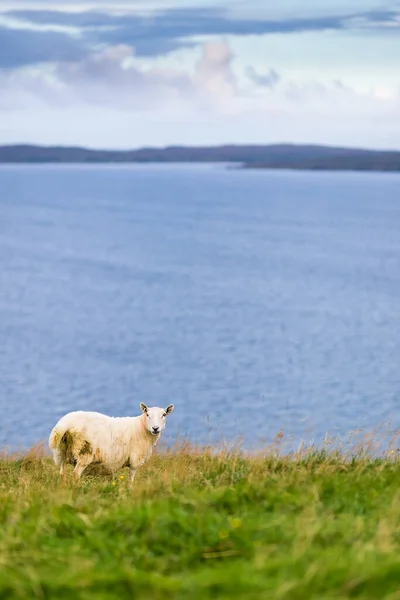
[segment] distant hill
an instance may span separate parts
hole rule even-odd
[[[238,163],[246,168],[279,169],[380,171],[400,171],[400,151],[379,151],[311,145],[274,144],[276,145],[230,145],[210,147],[195,147],[173,146],[162,148],[143,148],[135,150],[96,150],[77,147],[46,147],[30,145],[20,145],[0,146],[0,163],[168,163]]]

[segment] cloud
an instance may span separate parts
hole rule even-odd
[[[151,63],[147,67],[135,55],[135,49],[125,43],[98,49],[75,60],[55,63],[46,68],[27,68],[14,71],[4,71],[0,77],[1,96],[0,106],[12,112],[19,108],[36,106],[73,107],[92,106],[145,113],[171,109],[176,113],[182,110],[192,114],[206,113],[223,115],[282,110],[290,112],[312,108],[315,112],[327,110],[339,110],[342,114],[356,110],[359,102],[364,106],[388,107],[390,96],[380,88],[361,95],[337,79],[328,84],[313,80],[299,81],[284,77],[271,67],[263,74],[250,67],[245,68],[245,74],[255,86],[249,87],[233,68],[234,55],[227,41],[205,42],[201,48],[201,56],[190,71],[182,67],[171,68],[161,63]]]
[[[192,72],[179,68],[153,65],[145,68],[135,57],[134,48],[122,44],[108,47],[91,53],[76,61],[60,62],[47,69],[36,69],[28,68],[15,71],[4,71],[0,78],[2,93],[0,100],[0,108],[11,110],[33,104],[68,106],[88,105],[119,108],[125,110],[133,110],[146,111],[160,108],[185,106],[191,110],[208,110],[222,103],[227,107],[227,101],[239,94],[237,82],[232,69],[233,54],[228,44],[224,42],[209,42],[202,45],[202,53]]]
[[[132,145],[145,143],[147,134],[155,141],[177,142],[262,141],[285,138],[292,139],[296,131],[320,135],[329,130],[332,138],[357,132],[362,137],[363,128],[369,131],[382,125],[382,131],[389,131],[388,122],[395,123],[399,113],[399,104],[395,104],[391,84],[377,78],[376,87],[359,93],[334,78],[341,74],[332,71],[332,83],[314,80],[305,71],[297,76],[294,68],[289,76],[284,73],[282,63],[276,68],[270,63],[263,66],[246,66],[252,59],[244,53],[236,62],[231,46],[240,51],[241,43],[231,42],[229,36],[265,35],[276,33],[355,29],[391,28],[397,16],[392,11],[346,16],[319,17],[304,19],[238,19],[218,9],[172,9],[147,13],[117,12],[14,11],[0,14],[0,109],[7,110],[7,126],[21,132],[20,139],[26,139],[30,132],[39,131],[37,141],[58,133],[58,141],[92,143],[108,146],[111,123],[119,123],[112,143],[129,139],[123,128],[124,121],[137,124],[143,135]],[[176,49],[196,45],[197,50],[180,61],[181,55],[165,59],[157,58]],[[68,124],[75,116],[80,124],[77,131],[70,132]],[[90,125],[92,111],[96,116],[96,127]],[[48,125],[46,110],[52,115]],[[154,56],[159,60],[142,60]]]
[[[149,108],[169,103],[175,103],[190,96],[193,90],[193,84],[191,79],[185,71],[167,68],[153,67],[144,70],[136,64],[134,58],[134,48],[121,44],[113,46],[92,54],[78,63],[60,64],[55,71],[55,75],[70,92],[84,102],[103,105],[108,104],[128,108]]]
[[[0,40],[0,54],[7,57],[3,62],[3,66],[21,66],[41,61],[55,62],[60,55],[62,60],[71,53],[80,51],[83,47],[113,46],[122,44],[134,47],[137,56],[159,56],[184,47],[192,46],[198,38],[232,35],[240,36],[278,34],[284,34],[333,30],[387,28],[389,24],[398,24],[398,14],[393,10],[357,14],[302,18],[271,19],[259,18],[236,19],[226,11],[214,8],[173,8],[168,10],[143,13],[124,12],[120,13],[91,11],[71,12],[44,10],[9,11],[2,13],[4,18],[13,19],[14,25],[3,30],[3,36]],[[21,44],[21,33],[16,24],[18,21],[38,28],[35,34],[35,43],[38,49],[31,47],[25,51],[17,51],[17,46]],[[64,36],[58,29],[58,36],[50,43],[49,32],[38,30],[44,27],[73,28],[80,32],[80,44],[73,40],[66,29]]]
[[[276,70],[272,68],[265,74],[261,74],[256,71],[253,67],[250,66],[246,68],[245,75],[257,86],[269,88],[273,88],[281,81],[281,77]]]
[[[237,91],[237,85],[235,77],[232,70],[232,65],[233,55],[229,46],[226,42],[212,42],[204,44],[202,57],[196,65],[195,82],[198,83],[203,90],[211,94],[213,98],[223,102],[228,98],[234,96]]]
[[[392,100],[377,98],[370,94],[358,94],[351,90],[342,89],[334,82],[330,85],[322,86],[315,82],[286,81],[283,77],[281,83],[273,89],[263,88],[263,93],[258,95],[245,95],[242,90],[222,103],[207,108],[196,98],[189,102],[166,102],[163,95],[156,96],[149,107],[134,103],[137,97],[132,88],[130,109],[123,110],[104,99],[104,104],[85,103],[83,98],[75,98],[73,104],[64,106],[53,104],[36,105],[31,101],[19,110],[14,107],[7,115],[7,130],[2,130],[3,143],[23,142],[120,148],[174,144],[206,145],[230,143],[264,143],[285,141],[373,147],[400,147],[400,104]]]
[[[10,110],[39,104],[63,107],[85,105],[113,107],[125,110],[149,110],[171,104],[177,105],[181,102],[190,101],[194,92],[194,83],[191,77],[183,70],[154,67],[143,69],[136,63],[133,48],[126,45],[116,45],[94,52],[75,62],[60,62],[48,69],[21,69],[15,72],[5,71],[0,78],[2,93],[0,100],[0,107]]]

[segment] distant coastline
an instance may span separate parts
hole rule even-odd
[[[278,169],[346,171],[367,171],[400,172],[400,151],[384,151],[313,145],[274,144],[272,145],[232,145],[201,147],[170,146],[163,148],[142,148],[134,150],[101,150],[78,147],[23,145],[0,146],[0,164],[63,164],[84,163],[89,164],[122,163],[235,163],[246,169]]]

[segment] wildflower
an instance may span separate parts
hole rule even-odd
[[[242,523],[241,519],[239,518],[232,518],[230,522],[232,529],[236,529],[240,527]]]
[[[123,480],[124,479],[124,475],[120,475],[120,479]]]
[[[220,529],[219,534],[220,539],[225,539],[227,538],[229,534],[227,530],[221,530]]]
[[[115,480],[114,482],[113,480],[112,485],[115,486],[116,484]]]

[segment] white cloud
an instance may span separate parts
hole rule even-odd
[[[98,50],[79,60],[32,68],[4,71],[0,76],[1,95],[0,106],[6,116],[7,129],[1,132],[4,141],[17,142],[76,144],[107,147],[134,147],[151,144],[263,143],[278,141],[308,142],[377,147],[400,147],[400,99],[387,88],[378,85],[363,94],[338,80],[323,84],[317,80],[299,80],[285,77],[268,65],[258,74],[261,78],[273,76],[273,85],[257,85],[257,78],[252,71],[251,86],[241,83],[247,79],[238,76],[230,46],[224,41],[203,44],[201,56],[190,70],[176,66],[172,68],[164,64],[145,63],[135,56],[134,47],[121,44]]]
[[[195,70],[195,83],[205,92],[210,94],[213,99],[219,103],[226,102],[228,98],[233,98],[237,92],[237,86],[235,77],[232,68],[233,55],[229,46],[226,42],[221,41],[205,43],[201,59],[197,62]]]
[[[21,107],[32,99],[38,102],[64,105],[88,104],[117,107],[127,110],[140,110],[181,104],[211,106],[234,98],[237,92],[235,77],[232,70],[232,52],[225,42],[211,42],[204,44],[201,57],[195,66],[193,75],[183,69],[172,68],[167,66],[152,66],[144,68],[141,61],[135,58],[134,47],[122,44],[108,47],[88,55],[79,61],[73,61],[32,68],[26,68],[3,73],[0,81],[3,91],[0,104],[4,108]]]
[[[4,14],[0,13],[0,26],[11,30],[24,31],[53,32],[71,35],[74,37],[81,37],[81,29],[70,25],[44,24],[34,23],[22,18],[17,18]]]
[[[267,73],[260,73],[255,70],[253,66],[248,66],[245,71],[247,77],[252,81],[255,86],[271,88],[275,87],[280,81],[281,77],[275,69],[271,68],[269,70]]]
[[[0,99],[0,106],[7,109],[27,107],[32,103],[57,104],[61,106],[92,105],[138,110],[161,106],[161,104],[178,102],[192,93],[193,83],[185,72],[166,68],[149,68],[145,71],[134,59],[134,49],[126,45],[117,45],[92,53],[80,61],[60,63],[45,67],[21,69],[3,73],[0,77],[2,92]]]

